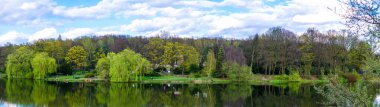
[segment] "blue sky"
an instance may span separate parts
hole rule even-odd
[[[314,27],[322,31],[326,31],[332,29],[338,30],[344,27],[341,23],[342,19],[327,8],[335,8],[340,6],[336,0],[235,0],[142,0],[0,0],[0,45],[8,42],[15,43],[32,42],[39,39],[50,38],[55,38],[60,34],[66,39],[71,39],[86,35],[125,34],[136,36],[150,36],[158,34],[162,31],[166,31],[181,37],[213,37],[236,38],[246,38],[256,33],[262,33],[271,27],[281,26],[285,28],[300,34],[310,27]]]

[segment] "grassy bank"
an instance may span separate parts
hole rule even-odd
[[[176,83],[180,84],[181,83],[202,84],[218,84],[231,83],[238,82],[224,78],[213,78],[203,77],[197,78],[189,77],[178,75],[171,75],[169,76],[145,76],[142,81],[137,81],[135,82],[148,83],[171,83],[176,84]],[[273,76],[267,75],[254,75],[251,80],[247,81],[243,81],[250,84],[275,84],[290,83],[294,82],[303,83],[319,83],[328,82],[325,80],[305,80],[303,79],[299,81],[295,81],[277,80],[274,79]],[[56,76],[50,77],[45,80],[49,81],[68,82],[96,82],[107,81],[109,80],[99,79],[95,77],[89,78],[85,78],[84,75],[64,75],[60,76]]]

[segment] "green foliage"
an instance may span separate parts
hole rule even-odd
[[[164,48],[164,52],[161,59],[161,65],[168,66],[168,68],[174,68],[180,66],[184,67],[186,69],[184,70],[189,70],[191,66],[191,65],[200,63],[199,62],[199,54],[197,50],[194,47],[183,44],[177,42],[173,43],[169,42],[165,44]]]
[[[57,72],[57,67],[56,60],[53,58],[49,57],[47,53],[37,53],[33,59],[32,60],[31,64],[33,69],[34,79],[43,79],[49,74],[51,74]]]
[[[251,68],[247,66],[243,65],[244,66],[241,66],[238,64],[234,62],[227,62],[223,64],[223,72],[226,72],[228,78],[235,81],[245,81],[249,80],[252,76]]]
[[[190,77],[195,78],[200,78],[202,75],[199,73],[192,73],[191,72]]]
[[[352,86],[349,85],[345,83],[337,83],[333,81],[332,80],[329,84],[319,87],[315,87],[315,88],[319,94],[320,94],[326,98],[325,104],[328,105],[334,104],[335,105],[344,107],[348,106],[359,107],[371,107],[373,103],[373,96],[368,93],[368,88],[367,88],[369,84],[363,81],[359,81]]]
[[[90,37],[83,37],[81,42],[83,46],[83,47],[87,52],[88,55],[86,55],[87,57],[86,56],[87,60],[87,64],[91,67],[93,66],[93,62],[97,59],[95,57],[94,59],[94,54],[96,49],[96,45],[92,40]],[[98,57],[100,56],[95,56]]]
[[[347,82],[353,83],[354,82],[358,82],[356,81],[360,80],[361,76],[356,72],[355,71],[352,73],[345,73],[341,75],[347,80]]]
[[[212,50],[209,50],[208,54],[207,55],[207,59],[205,63],[205,66],[203,70],[203,74],[209,77],[211,77],[211,75],[215,72],[216,68],[216,61],[214,53]]]
[[[41,105],[46,105],[50,103],[48,102],[52,102],[55,101],[56,97],[57,97],[58,89],[56,86],[47,84],[45,81],[40,81],[36,80],[38,81],[34,81],[33,85],[33,89],[31,93],[31,97],[36,104],[43,106]]]
[[[90,72],[87,73],[83,76],[86,78],[91,78],[95,76],[95,74]]]
[[[312,69],[312,63],[314,59],[313,46],[312,46],[310,38],[308,36],[304,35],[305,36],[302,36],[305,43],[300,47],[300,49],[302,52],[301,61],[303,62],[304,66],[304,73],[302,74],[306,75],[310,75],[310,73]]]
[[[18,48],[15,52],[9,55],[8,54],[6,68],[7,77],[10,78],[31,78],[33,77],[33,73],[32,68],[31,61],[34,55],[34,52],[27,47],[25,46],[21,46],[23,47]]]
[[[144,73],[150,73],[151,71],[150,66],[150,62],[144,58],[139,54],[135,53],[135,52],[128,49],[126,49],[121,52],[117,54],[110,58],[110,72],[109,77],[110,75],[110,80],[114,82],[125,82],[138,81],[142,80],[142,77]]]
[[[114,53],[109,53],[107,57],[100,58],[97,63],[96,68],[96,70],[98,74],[99,78],[104,79],[108,79],[109,77],[110,63],[110,59],[116,54]]]
[[[217,55],[216,59],[217,57],[216,64],[216,71],[214,73],[214,77],[221,77],[225,76],[225,74],[222,69],[223,67],[224,59],[225,57],[224,52],[224,48],[222,47],[220,47],[218,51]]]
[[[252,85],[244,84],[230,84],[222,91],[221,98],[224,101],[236,101],[240,99],[244,99],[248,97],[252,94],[253,90],[251,86]]]
[[[75,46],[71,48],[70,48],[67,54],[66,55],[65,59],[67,62],[67,63],[71,64],[71,63],[75,64],[77,69],[83,67],[87,66],[87,58],[88,54],[87,53],[83,48],[84,47],[79,46]]]
[[[301,81],[302,79],[298,72],[295,72],[289,75],[284,74],[282,75],[278,75],[274,76],[275,81],[276,80],[283,81],[285,82],[286,81]]]
[[[348,54],[348,65],[355,70],[361,70],[366,67],[365,66],[365,65],[367,62],[368,57],[371,57],[371,49],[368,43],[364,42],[360,42],[356,45],[352,46]]]
[[[163,56],[164,51],[165,41],[159,38],[153,38],[151,39],[150,39],[148,44],[144,46],[144,48],[147,52],[148,55],[147,55],[150,60],[151,60],[153,64],[158,65],[162,59],[161,58],[162,54]],[[155,66],[156,69],[159,66]]]
[[[283,75],[278,75],[274,76],[274,79],[277,80],[283,80],[288,81],[289,80],[289,76],[285,74],[281,74]]]

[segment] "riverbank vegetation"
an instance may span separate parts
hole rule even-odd
[[[7,74],[7,78],[24,78],[43,79],[47,77],[52,77],[74,75],[74,71],[82,70],[90,78],[102,80],[109,80],[113,82],[133,82],[144,81],[145,76],[157,76],[174,75],[189,78],[215,78],[233,81],[245,81],[256,80],[271,81],[263,79],[253,79],[254,75],[273,75],[271,80],[282,81],[320,80],[329,75],[341,75],[355,73],[361,76],[365,74],[369,75],[378,73],[376,68],[379,67],[377,54],[373,50],[370,44],[366,42],[349,35],[343,31],[338,31],[320,32],[314,28],[308,29],[303,35],[297,35],[290,31],[280,27],[275,27],[270,29],[265,34],[256,34],[247,39],[200,38],[196,39],[192,38],[179,38],[172,34],[164,32],[154,37],[134,37],[122,35],[86,36],[72,40],[59,38],[55,39],[39,40],[32,43],[16,45],[12,44],[8,44],[0,48],[1,56],[0,70]]]

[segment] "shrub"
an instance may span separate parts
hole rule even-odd
[[[95,74],[93,73],[86,73],[84,77],[87,78],[91,78],[95,76]]]
[[[282,75],[278,75],[274,76],[274,79],[277,80],[289,80],[289,76],[284,74]]]
[[[351,73],[344,73],[343,75],[342,73],[343,79],[344,77],[347,81],[348,82],[355,82],[359,80],[360,76],[359,74]]]
[[[201,76],[201,74],[199,73],[192,73],[191,72],[190,77],[195,78],[200,78]]]
[[[301,81],[302,79],[298,72],[296,72],[292,73],[290,76],[289,74],[289,79],[288,77],[289,81]]]
[[[227,73],[227,77],[232,80],[239,81],[246,81],[250,79],[251,79],[252,75],[251,68],[247,66],[243,65],[239,65],[238,63],[234,62],[228,62],[223,64],[223,68],[222,70]]]

